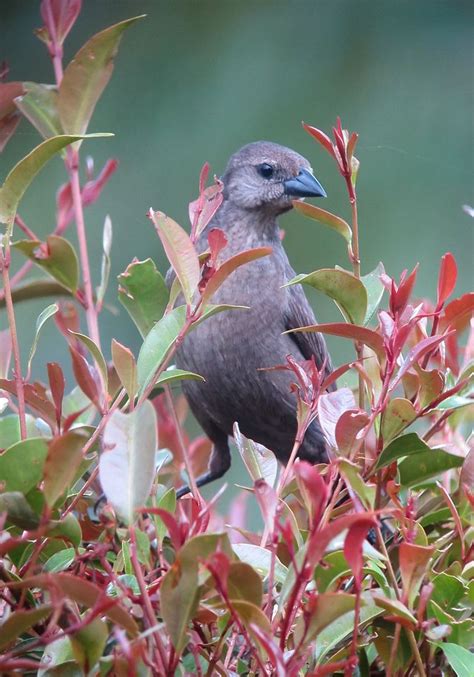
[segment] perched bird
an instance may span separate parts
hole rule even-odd
[[[295,275],[282,244],[277,217],[292,208],[292,198],[325,197],[325,191],[313,175],[309,162],[293,150],[270,142],[262,141],[246,145],[231,157],[223,176],[224,198],[222,205],[198,240],[197,247],[200,253],[208,248],[208,231],[213,228],[223,229],[228,242],[221,255],[225,259],[247,249],[264,246],[273,248],[270,255],[245,264],[233,272],[212,298],[214,304],[235,304],[249,306],[249,310],[231,310],[211,317],[187,335],[176,356],[177,367],[201,374],[206,382],[184,381],[184,392],[194,415],[213,444],[208,472],[197,479],[198,487],[220,477],[231,467],[228,437],[232,435],[234,422],[238,423],[243,434],[270,449],[283,464],[288,461],[296,434],[296,398],[290,389],[295,377],[287,371],[260,371],[260,369],[284,364],[289,353],[299,362],[314,357],[318,368],[332,369],[324,338],[318,333],[283,334],[286,330],[316,323],[315,316],[300,285],[281,288]],[[298,456],[313,463],[327,461],[325,438],[318,423],[314,421],[307,431]],[[177,495],[184,495],[190,489],[183,487]]]

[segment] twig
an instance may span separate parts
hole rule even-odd
[[[169,410],[171,414],[177,435],[180,448],[188,476],[191,490],[194,497],[198,498],[200,494],[197,485],[187,447],[184,441],[183,433],[180,424],[169,385],[165,385],[165,395]]]

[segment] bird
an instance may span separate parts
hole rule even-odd
[[[226,258],[255,247],[271,247],[271,254],[244,264],[231,274],[213,296],[212,303],[248,306],[246,310],[236,309],[217,314],[207,319],[186,335],[175,357],[176,367],[202,375],[205,381],[183,380],[183,390],[194,416],[213,444],[207,472],[196,479],[198,487],[224,476],[232,464],[229,443],[235,421],[245,436],[271,450],[282,464],[287,464],[297,431],[296,396],[291,387],[294,377],[288,371],[268,369],[285,363],[289,355],[300,362],[314,358],[318,368],[329,374],[332,366],[325,340],[320,333],[303,333],[283,334],[288,330],[316,323],[315,316],[301,285],[284,287],[295,275],[283,246],[277,217],[292,209],[292,199],[327,197],[323,187],[313,174],[309,161],[290,148],[269,141],[258,141],[246,145],[231,156],[223,175],[223,202],[197,241],[196,248],[200,254],[208,249],[208,232],[214,228],[222,229],[227,240],[222,256]],[[325,437],[316,418],[307,430],[297,456],[312,463],[326,462],[328,458]],[[180,498],[191,490],[184,485],[176,494]]]

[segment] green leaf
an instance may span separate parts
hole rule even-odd
[[[366,289],[368,301],[366,314],[363,325],[365,326],[369,324],[376,313],[382,299],[384,291],[384,287],[380,278],[380,277],[385,271],[383,264],[380,262],[375,269],[366,275],[360,278]]]
[[[231,544],[234,552],[241,561],[247,563],[259,572],[265,577],[269,575],[271,564],[271,552],[263,547],[257,545],[245,543]],[[275,557],[275,563],[274,576],[277,583],[283,584],[288,573],[287,567],[282,564],[278,557]]]
[[[416,433],[408,433],[395,439],[383,450],[378,459],[374,470],[377,470],[388,465],[402,457],[408,456],[414,454],[418,454],[423,452],[430,451],[430,447],[424,442],[420,438]]]
[[[175,367],[169,367],[168,369],[162,372],[156,382],[156,387],[160,386],[178,381],[187,379],[196,380],[204,382],[206,380],[201,376],[193,372],[182,370]]]
[[[19,419],[18,414],[11,414],[0,418],[0,448],[7,448],[20,441],[21,439]],[[36,426],[35,418],[29,414],[26,415],[27,437],[30,438],[38,435],[38,429]]]
[[[17,491],[26,494],[39,483],[43,475],[43,467],[48,451],[47,442],[42,438],[31,438],[19,442],[8,448],[4,453],[0,455],[0,476],[2,483],[2,487],[4,491],[13,492]]]
[[[47,237],[46,243],[42,243],[34,240],[23,240],[13,243],[13,247],[22,253],[39,266],[45,270],[62,285],[74,294],[77,290],[79,279],[79,265],[77,256],[73,247],[68,240],[56,235],[51,235]]]
[[[228,593],[230,600],[242,600],[250,602],[260,607],[262,603],[263,593],[263,587],[261,578],[251,566],[243,562],[232,562],[230,566],[227,582]]]
[[[1,651],[19,639],[22,634],[49,616],[52,610],[52,606],[41,606],[30,610],[18,610],[13,612],[1,626],[0,649]]]
[[[352,488],[352,489],[367,509],[371,510],[374,508],[376,493],[376,487],[375,485],[363,480],[360,474],[360,468],[354,463],[347,459],[341,458],[339,460],[339,469],[344,479]]]
[[[299,275],[284,286],[298,283],[307,284],[320,291],[321,291],[334,300],[347,320],[353,324],[362,324],[366,316],[367,306],[367,292],[365,287],[362,282],[351,273],[344,270],[336,269],[322,269],[303,276]]]
[[[0,189],[0,223],[10,224],[11,229],[20,200],[35,176],[54,155],[68,145],[80,139],[112,136],[109,134],[91,134],[89,135],[63,135],[50,138],[40,144],[21,160],[15,166],[8,175],[3,185]]]
[[[74,658],[70,639],[67,635],[53,641],[46,646],[40,661],[44,667],[38,670],[37,677],[84,677],[84,672],[78,665]]]
[[[92,339],[85,335],[78,332],[70,331],[70,334],[79,340],[89,351],[93,357],[100,371],[104,386],[104,388],[107,392],[108,386],[108,371],[106,362],[101,351]]]
[[[62,134],[63,132],[59,118],[57,106],[58,95],[55,86],[40,84],[32,82],[25,82],[23,85],[26,91],[25,95],[17,97],[15,101],[16,106],[29,121],[45,139]]]
[[[188,305],[191,304],[193,297],[198,285],[201,275],[198,255],[188,235],[184,229],[172,219],[161,212],[155,212],[150,209],[150,216],[154,224],[163,246],[168,259],[180,283],[185,300]]]
[[[58,99],[58,107],[59,115],[64,131],[70,134],[84,134],[92,116],[95,106],[111,77],[114,65],[113,61],[117,53],[123,31],[145,15],[141,15],[118,23],[98,33],[85,43],[66,68],[59,88]]]
[[[7,524],[10,523],[24,530],[32,530],[37,528],[40,522],[39,516],[35,513],[22,493],[14,491],[15,492],[6,492],[0,493],[0,513],[5,512],[7,517]]]
[[[462,467],[464,458],[447,452],[441,449],[429,449],[428,451],[408,457],[399,464],[399,473],[401,485],[407,487],[417,485],[427,480],[435,477],[449,469]]]
[[[176,507],[176,493],[174,488],[168,489],[162,484],[158,485],[158,489],[156,497],[153,501],[153,506],[167,511],[174,514]],[[157,539],[161,546],[161,544],[167,532],[167,528],[162,519],[157,515],[152,515],[155,527]]]
[[[82,460],[82,450],[89,436],[77,430],[72,430],[59,437],[54,438],[48,445],[48,453],[44,465],[43,475],[44,479],[44,484],[43,491],[46,501],[50,507],[54,506],[57,501],[66,490],[69,489]]]
[[[315,206],[311,204],[295,200],[293,203],[294,208],[302,213],[306,216],[323,224],[339,233],[345,240],[350,245],[352,241],[352,231],[348,223],[341,218],[321,208]]]
[[[473,656],[470,651],[456,644],[443,642],[443,643],[436,644],[444,653],[451,667],[458,677],[472,677],[473,671]]]
[[[140,350],[137,362],[137,371],[139,390],[140,396],[154,378],[157,371],[175,342],[186,320],[186,310],[185,306],[179,306],[162,317],[153,327],[147,335]]]
[[[126,270],[118,276],[119,286],[119,300],[126,309],[144,339],[156,322],[162,318],[169,300],[169,293],[164,280],[151,259],[130,263]]]
[[[385,443],[387,443],[395,438],[416,419],[417,413],[411,401],[403,398],[393,398],[388,404],[382,415],[382,435]]]
[[[111,350],[112,358],[115,369],[122,385],[125,389],[130,400],[132,401],[136,395],[137,385],[137,372],[136,362],[133,353],[125,346],[114,339],[112,339]]]
[[[71,543],[76,548],[80,546],[82,539],[82,533],[79,521],[73,513],[68,513],[62,520],[51,520],[47,527],[47,532],[48,536],[60,538]]]
[[[66,570],[71,566],[74,561],[76,554],[75,548],[66,548],[54,554],[47,560],[43,567],[43,571],[47,573],[55,573]]]
[[[232,600],[232,606],[244,626],[250,629],[250,633],[252,634],[252,630],[251,626],[253,623],[270,635],[271,632],[271,626],[267,617],[260,608],[256,606],[256,604],[246,600]]]
[[[157,416],[153,406],[149,400],[146,400],[129,415],[115,410],[106,424],[103,437],[105,450],[101,455],[99,463],[99,474],[102,487],[107,498],[121,518],[128,524],[132,524],[136,517],[135,509],[144,505],[151,491],[155,473],[155,454],[157,447]]]
[[[304,638],[305,643],[312,642],[319,634],[323,629],[345,614],[351,611],[355,608],[355,595],[342,592],[327,592],[318,594],[316,608],[309,621],[307,629],[307,633]],[[307,621],[301,616],[297,624],[295,634],[295,638],[297,642],[301,639]]]
[[[96,617],[90,622],[83,626],[76,632],[70,636],[71,643],[76,660],[84,666],[95,666],[102,656],[109,634],[107,623],[100,618]]]
[[[59,308],[57,304],[51,304],[41,312],[37,319],[36,326],[35,336],[30,350],[30,354],[28,360],[27,373],[30,373],[32,361],[36,351],[38,343],[39,335],[43,326],[48,319],[58,312]]]

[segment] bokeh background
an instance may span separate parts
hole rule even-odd
[[[187,204],[196,194],[199,170],[206,159],[219,175],[231,153],[247,142],[266,139],[288,145],[309,158],[328,195],[323,207],[349,217],[344,186],[330,157],[301,129],[301,119],[328,131],[339,114],[345,125],[361,134],[357,154],[361,163],[358,186],[360,213],[362,269],[367,274],[381,259],[391,276],[420,263],[416,293],[434,297],[439,257],[448,250],[454,253],[460,267],[458,293],[472,288],[472,220],[461,207],[472,202],[472,73],[473,5],[467,0],[200,0],[84,0],[82,13],[65,46],[65,61],[69,60],[89,36],[113,23],[145,12],[147,17],[125,32],[112,79],[96,111],[89,131],[112,131],[115,138],[84,143],[83,154],[91,154],[99,169],[108,157],[118,158],[120,166],[98,203],[87,210],[86,217],[95,284],[99,281],[103,216],[110,214],[114,228],[112,277],[107,301],[119,310],[116,315],[106,310],[102,317],[103,344],[107,353],[112,336],[138,352],[141,339],[116,300],[116,276],[134,258],[153,257],[162,271],[166,269],[165,258],[146,214],[148,207],[163,210],[187,228]],[[46,50],[31,32],[41,24],[38,1],[1,0],[0,5],[0,57],[10,64],[10,79],[52,82],[52,69]],[[344,244],[336,234],[292,212],[282,219],[290,261],[298,273],[336,265],[347,266]],[[66,179],[60,159],[54,159],[33,184],[21,206],[20,214],[41,237],[53,230],[56,188]],[[9,169],[41,139],[25,120],[0,158],[0,174],[2,181]],[[43,377],[42,364],[49,360],[68,361],[64,342],[51,322],[43,334],[36,363],[38,377]],[[17,316],[23,351],[27,353],[34,331],[35,318],[47,301],[22,304]],[[310,295],[321,321],[336,320],[339,311],[317,293]],[[336,362],[347,358],[351,347],[335,338],[330,345]],[[75,241],[72,227],[68,236]]]

